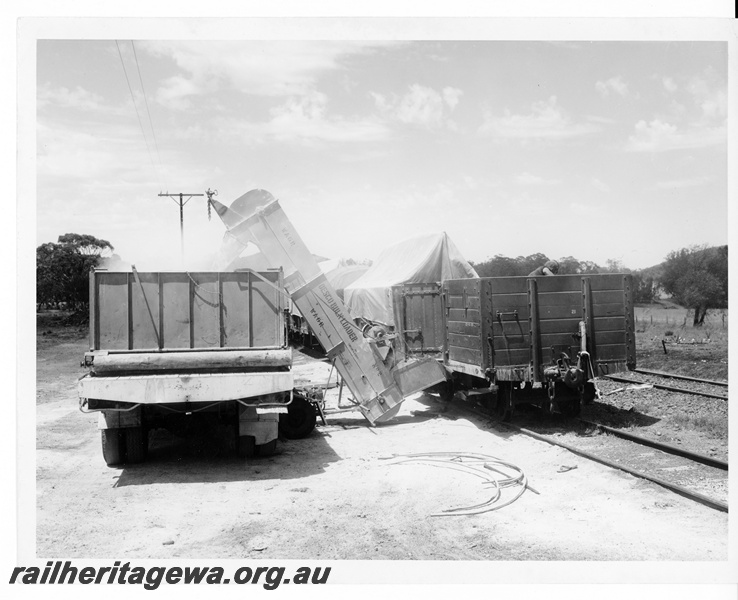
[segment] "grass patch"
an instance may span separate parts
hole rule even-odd
[[[728,420],[722,417],[705,415],[692,416],[684,413],[678,413],[671,416],[670,419],[674,424],[684,429],[695,430],[706,433],[716,438],[727,438],[728,434]]]
[[[712,310],[708,312],[704,325],[697,327],[692,326],[692,311],[672,304],[653,304],[635,306],[636,332],[636,360],[639,367],[716,380],[728,380],[728,310]],[[665,339],[666,353],[663,343]]]

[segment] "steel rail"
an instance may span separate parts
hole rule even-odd
[[[541,441],[554,445],[562,447],[573,453],[602,464],[628,473],[632,475],[655,483],[673,492],[712,508],[727,513],[729,506],[726,504],[657,477],[646,474],[621,464],[598,456],[559,441],[555,441],[551,439],[521,427],[516,426],[508,423],[500,423],[505,427],[511,428]]]
[[[634,372],[647,375],[651,375],[683,380],[720,386],[724,387],[728,387],[728,382],[722,381],[710,380],[692,377],[683,375],[645,369],[634,369]]]
[[[517,431],[535,439],[563,448],[577,455],[612,468],[626,472],[636,477],[650,481],[677,494],[714,509],[727,513],[729,506],[724,503],[664,480],[641,472],[626,466],[595,455],[562,442],[556,441],[545,436],[515,425],[498,421],[495,423],[510,429]],[[481,412],[461,405],[455,402],[454,404],[461,409],[487,419],[491,419],[490,415]]]
[[[677,387],[658,384],[641,380],[637,380],[613,375],[604,375],[604,377],[613,381],[635,384],[639,385],[646,384],[651,385],[655,388],[670,391],[718,399],[727,401],[729,397],[722,395],[705,392],[697,391]]]
[[[728,462],[723,461],[705,455],[694,453],[679,447],[615,429],[602,424],[579,418],[579,421],[588,425],[593,426],[607,433],[639,444],[657,449],[663,452],[688,459],[705,465],[728,471]]]

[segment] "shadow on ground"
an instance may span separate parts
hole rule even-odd
[[[522,434],[507,427],[483,401],[463,400],[458,394],[451,403],[445,402],[438,397],[430,394],[423,394],[416,400],[428,407],[429,414],[440,413],[450,419],[462,417],[467,418],[478,428],[493,431],[495,435],[504,439]],[[543,435],[558,433],[572,433],[578,436],[587,437],[596,434],[596,430],[578,420],[556,413],[546,413],[536,406],[522,404],[517,406],[509,424],[527,429]],[[640,413],[634,409],[625,410],[606,404],[595,402],[584,407],[580,416],[584,419],[595,421],[614,428],[647,427],[660,421],[660,419]]]
[[[325,435],[316,429],[309,437],[299,440],[279,440],[276,452],[270,456],[243,459],[238,456],[231,436],[215,437],[212,433],[192,435],[185,438],[177,437],[163,429],[151,432],[147,459],[143,463],[124,466],[116,483],[116,487],[140,485],[183,483],[223,482],[278,479],[282,480],[297,479],[324,472],[327,465],[341,459],[327,443]]]

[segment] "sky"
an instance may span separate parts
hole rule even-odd
[[[570,256],[603,264],[612,259],[634,270],[661,263],[670,251],[694,245],[727,244],[727,44],[723,42],[546,41],[192,41],[111,39],[107,40],[38,40],[36,70],[36,177],[37,243],[53,242],[63,233],[86,233],[109,241],[122,260],[147,270],[181,269],[179,208],[175,201],[157,194],[218,192],[216,199],[227,205],[252,188],[263,188],[275,195],[312,252],[328,258],[374,259],[388,245],[418,234],[446,231],[467,260],[480,262],[499,254],[513,257],[541,252],[552,258]],[[203,197],[193,197],[184,207],[185,268],[211,268],[225,229],[213,210],[211,221]]]

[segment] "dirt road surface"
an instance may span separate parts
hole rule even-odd
[[[438,561],[726,561],[728,557],[728,515],[693,502],[654,485],[519,434],[499,430],[481,418],[466,415],[432,395],[420,394],[404,402],[400,414],[388,424],[373,428],[357,413],[336,414],[304,440],[281,441],[276,456],[240,461],[226,443],[211,439],[179,439],[161,430],[154,433],[147,463],[119,468],[106,467],[102,457],[96,415],[78,412],[75,380],[85,371],[78,366],[86,345],[84,339],[39,343],[37,377],[37,554],[39,558],[273,559]],[[469,474],[418,464],[391,464],[390,455],[442,451],[478,453],[495,456],[523,469],[536,493],[528,490],[516,502],[499,510],[471,516],[433,517],[439,510],[485,502],[492,493]],[[298,355],[295,367],[298,378],[325,383],[329,366]]]

